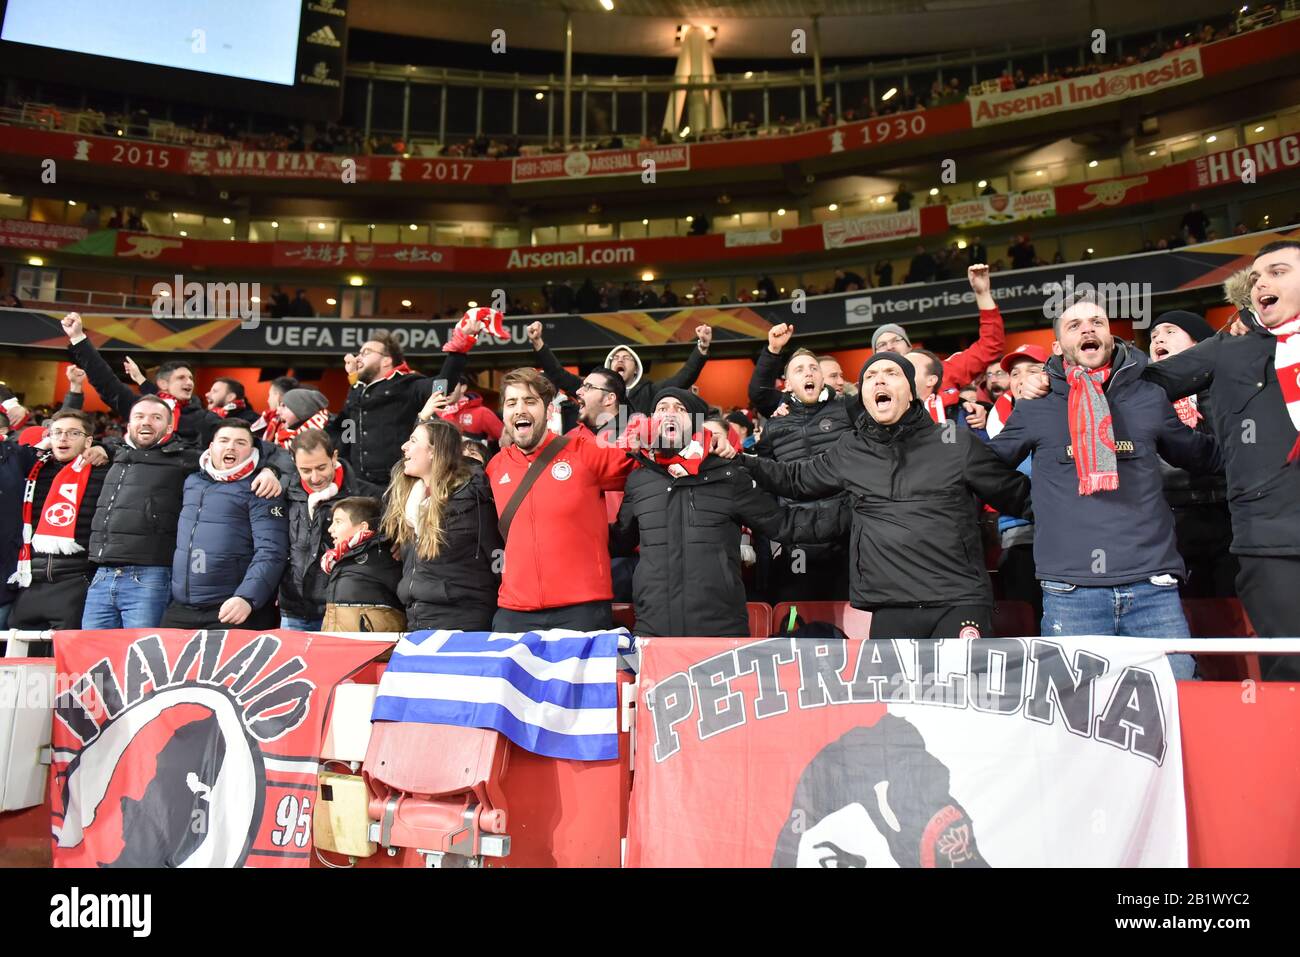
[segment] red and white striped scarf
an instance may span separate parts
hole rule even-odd
[[[1009,392],[1003,392],[995,402],[987,418],[985,430],[990,439],[996,437],[1005,427],[1014,409],[1014,400]]]
[[[274,435],[268,430],[267,435],[277,445],[287,449],[299,433],[313,429],[322,430],[328,425],[330,414],[328,409],[320,409],[301,424],[291,427],[280,424],[278,420],[274,420],[276,427]]]
[[[331,484],[318,491],[314,490],[304,481],[300,480],[302,487],[308,494],[307,502],[309,519],[313,517],[316,506],[321,502],[331,499],[338,494],[343,483],[344,476],[343,467],[340,462],[335,469]]]
[[[320,567],[325,574],[330,574],[337,563],[351,551],[374,536],[374,532],[368,529],[362,529],[340,544],[326,551],[322,556],[320,562]]]
[[[927,412],[935,423],[940,424],[946,422],[946,415],[941,396],[937,393],[933,393],[924,400],[924,404]]]
[[[222,406],[211,410],[220,417],[225,418],[232,412],[246,407],[246,402],[242,399],[237,398]]]
[[[160,390],[157,394],[157,397],[167,404],[172,414],[172,422],[171,427],[163,437],[164,441],[168,435],[178,431],[181,415],[183,403],[180,399],[169,393]]]
[[[211,450],[206,450],[202,453],[199,463],[200,469],[206,472],[213,479],[220,482],[232,482],[241,480],[254,472],[258,466],[259,458],[259,451],[253,447],[250,457],[243,462],[228,469],[221,469],[213,465],[211,461]]]
[[[1296,439],[1287,457],[1288,462],[1300,462],[1300,316],[1296,316],[1266,331],[1277,338],[1274,363],[1279,384],[1289,417],[1298,434]]]
[[[32,577],[32,551],[47,554],[75,554],[85,550],[75,539],[77,521],[92,469],[83,457],[79,456],[62,467],[50,488],[50,493],[38,523],[33,527],[34,500],[38,478],[42,470],[54,457],[48,452],[41,455],[27,477],[23,500],[23,542],[20,548],[17,569],[7,581],[25,588],[31,585]]]
[[[1176,400],[1173,404],[1174,410],[1180,421],[1189,428],[1195,429],[1204,416],[1199,411],[1196,395],[1192,395]]]

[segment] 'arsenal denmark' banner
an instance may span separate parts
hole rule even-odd
[[[67,678],[66,690],[55,698],[51,789],[53,857],[55,867],[278,867],[309,866],[320,746],[334,686],[391,645],[296,632],[127,630],[55,633],[56,671]]]
[[[643,643],[627,866],[718,867],[795,867],[1187,866],[1187,840],[1176,686],[1159,642],[1124,639],[829,640],[781,637],[754,642],[732,639],[651,639]]]

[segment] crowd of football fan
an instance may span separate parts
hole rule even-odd
[[[846,600],[872,613],[872,636],[925,638],[993,634],[994,591],[987,568],[996,568],[998,595],[1034,606],[1044,635],[1188,636],[1180,596],[1239,596],[1261,637],[1296,633],[1300,608],[1300,242],[1270,242],[1226,286],[1239,317],[1217,334],[1201,316],[1177,310],[1155,318],[1147,352],[1112,335],[1104,303],[1078,296],[1053,315],[1054,348],[1007,344],[985,265],[967,272],[979,311],[977,340],[950,357],[925,350],[895,323],[874,329],[871,357],[851,380],[835,359],[792,346],[793,325],[775,324],[755,361],[747,409],[718,410],[695,390],[714,337],[706,324],[681,371],[653,383],[635,349],[618,345],[600,366],[575,375],[547,348],[541,321],[527,326],[535,362],[503,376],[499,410],[486,407],[466,366],[480,336],[504,335],[499,312],[473,308],[457,324],[434,376],[413,371],[393,335],[378,335],[344,361],[352,384],[342,409],[290,378],[274,380],[265,410],[250,409],[239,381],[220,378],[199,398],[191,365],[169,360],[148,375],[126,358],[127,385],[94,347],[75,312],[62,321],[69,340],[69,394],[63,408],[35,416],[2,388],[8,435],[0,446],[0,623],[12,628],[273,627],[349,630],[609,628],[613,600],[633,602],[638,635],[747,635],[746,601]],[[80,411],[87,380],[120,422]],[[1175,674],[1191,678],[1194,661],[1174,655]]]

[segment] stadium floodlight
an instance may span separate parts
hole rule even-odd
[[[898,91],[896,87],[890,87],[881,97],[881,102],[886,102],[896,95]]]
[[[613,0],[600,0],[600,4],[605,11],[610,12],[614,10],[614,5]]]

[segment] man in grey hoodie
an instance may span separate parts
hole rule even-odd
[[[611,350],[604,363],[604,367],[620,375],[625,382],[629,413],[636,412],[649,416],[653,411],[655,395],[665,388],[691,389],[706,363],[713,333],[712,327],[706,324],[696,326],[697,345],[679,371],[661,382],[652,382],[645,378],[643,364],[635,350],[627,346],[618,346]],[[526,331],[535,352],[538,363],[546,376],[557,388],[575,397],[583,381],[581,377],[567,371],[544,344],[542,323],[538,321],[530,324]]]

